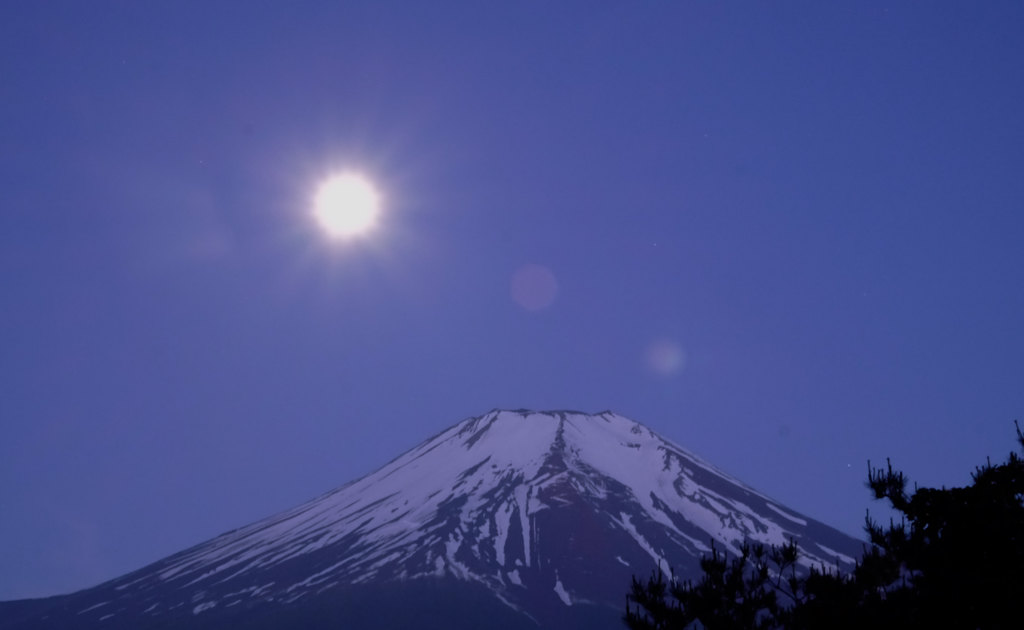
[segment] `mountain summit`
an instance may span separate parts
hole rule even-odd
[[[452,426],[375,471],[296,508],[227,533],[108,583],[63,597],[0,604],[0,628],[54,628],[339,627],[508,627],[621,627],[620,617],[631,574],[647,576],[653,568],[673,569],[678,577],[695,577],[711,540],[733,552],[745,541],[779,544],[791,538],[799,543],[804,563],[850,568],[862,545],[848,536],[786,508],[640,424],[610,412],[593,415],[570,411],[496,410]]]

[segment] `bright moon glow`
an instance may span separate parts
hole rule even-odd
[[[350,237],[365,233],[375,224],[380,206],[379,195],[370,181],[360,175],[352,173],[345,173],[330,178],[322,184],[317,193],[314,204],[314,214],[324,230],[333,237]]]

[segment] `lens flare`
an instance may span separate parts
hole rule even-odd
[[[558,292],[558,283],[553,273],[546,267],[536,264],[527,264],[516,270],[512,276],[510,291],[513,300],[520,306],[529,311],[539,311],[548,307],[554,302]]]
[[[686,362],[686,353],[677,341],[670,339],[665,338],[656,340],[649,344],[646,350],[646,362],[653,371],[663,376],[669,376],[683,369]]]

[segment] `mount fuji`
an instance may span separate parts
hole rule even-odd
[[[699,576],[699,557],[710,550],[709,542],[733,552],[745,541],[777,544],[796,539],[804,564],[851,569],[863,543],[778,503],[640,424],[609,411],[593,415],[570,411],[497,410],[453,425],[372,473],[297,507],[225,534],[98,586],[58,597],[0,603],[0,628],[7,630],[45,629],[268,628],[619,628],[631,575],[646,576],[658,566],[682,578]]]

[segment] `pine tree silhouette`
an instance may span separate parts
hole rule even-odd
[[[716,548],[700,562],[704,574],[698,582],[677,582],[658,571],[645,581],[633,579],[623,620],[631,630],[678,630],[696,628],[714,630],[938,628],[996,630],[1024,627],[1020,602],[1024,597],[1024,459],[1012,451],[1006,461],[995,466],[990,461],[973,472],[971,485],[961,488],[918,488],[907,494],[907,477],[888,462],[885,469],[869,469],[867,484],[877,499],[886,499],[903,518],[884,527],[867,517],[865,526],[871,544],[850,574],[820,566],[801,576],[796,572],[797,546],[793,541],[781,547],[742,546],[739,555],[731,558]],[[1015,423],[1019,446],[1024,452],[1024,435]]]

